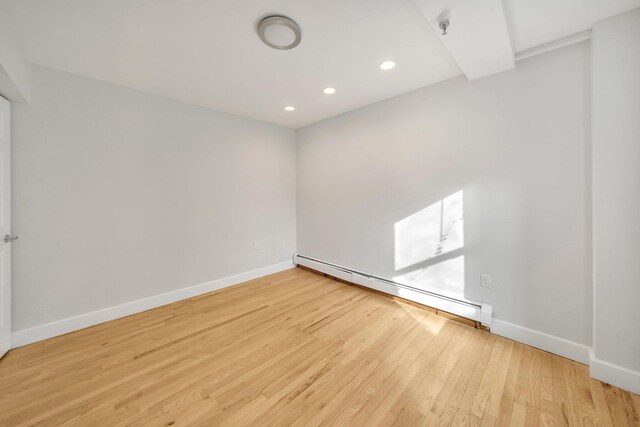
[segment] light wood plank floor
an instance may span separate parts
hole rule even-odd
[[[0,425],[250,425],[267,426],[374,425],[640,425],[640,397],[589,378],[588,367],[490,334],[406,304],[299,269],[295,269],[10,351],[0,362]]]

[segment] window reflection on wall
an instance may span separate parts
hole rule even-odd
[[[399,274],[392,279],[398,282],[414,287],[419,288],[460,298],[464,298],[464,256],[461,252],[464,245],[463,214],[463,191],[461,190],[397,222],[394,227],[395,249],[395,270]]]

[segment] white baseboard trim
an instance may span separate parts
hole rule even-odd
[[[640,395],[640,372],[635,371],[595,358],[591,347],[541,332],[500,320],[494,318],[491,328],[491,332],[504,337],[544,350],[590,366],[590,376],[601,381]]]
[[[591,361],[590,354],[590,347],[571,341],[541,332],[507,322],[494,318],[491,327],[491,332],[501,336],[515,340],[523,343],[588,365]]]
[[[640,372],[635,371],[597,359],[591,352],[590,369],[590,375],[594,378],[606,383],[619,387],[637,394],[640,394]]]
[[[11,336],[11,349],[46,339],[78,330],[168,304],[217,290],[288,269],[293,268],[294,264],[289,261],[268,266],[211,281],[201,284],[137,300],[123,304],[79,315],[33,327],[13,332]]]

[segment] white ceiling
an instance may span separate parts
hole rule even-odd
[[[295,128],[374,102],[462,74],[458,64],[412,0],[40,0],[0,0],[0,25],[10,25],[30,62],[215,109]],[[594,21],[640,6],[640,0],[504,0],[503,5],[512,48],[516,52],[591,28]],[[259,19],[273,13],[286,15],[297,21],[302,30],[302,44],[290,51],[277,51],[262,44],[254,30]],[[398,66],[384,73],[376,66],[385,59],[394,59]],[[333,95],[323,95],[322,88],[333,85],[338,91]],[[295,112],[283,111],[284,105],[295,105]],[[450,31],[456,31],[454,10]]]
[[[503,0],[507,22],[515,52],[521,52],[536,46],[590,29],[596,21],[600,20],[640,7],[640,0]]]

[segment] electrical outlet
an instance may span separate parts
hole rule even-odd
[[[482,273],[481,276],[481,286],[485,288],[491,289],[492,287],[492,282],[491,275]]]
[[[260,248],[259,242],[258,241],[254,241],[254,250],[259,250]]]

